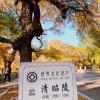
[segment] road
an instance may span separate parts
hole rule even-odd
[[[93,99],[94,100],[100,100],[100,81],[96,81],[98,82],[94,82],[90,84],[86,84],[81,86],[78,86],[78,91],[83,94]]]
[[[77,72],[76,75],[77,84],[80,85],[84,84],[85,83],[91,83],[97,81],[99,81],[100,79],[100,72],[92,71],[85,71],[83,72]]]
[[[77,74],[77,80],[78,84],[77,82],[78,86],[78,91],[83,94],[87,96],[88,97],[92,98],[92,100],[100,100],[100,73],[98,73],[94,71],[86,71],[88,72],[78,73]]]

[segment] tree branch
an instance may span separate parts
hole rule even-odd
[[[5,43],[12,44],[12,41],[11,40],[4,37],[0,37],[0,42]]]
[[[38,36],[37,38],[41,44],[42,45],[38,48],[42,48],[43,47],[42,38],[40,39]]]
[[[46,32],[50,30],[52,30],[58,26],[55,25],[43,31]]]
[[[42,53],[41,54],[41,49],[35,50],[36,49],[32,49],[32,53],[33,51],[35,53],[37,58],[33,60],[37,60]]]
[[[11,55],[9,59],[10,62],[13,62],[14,59],[16,54],[17,50],[14,50]]]

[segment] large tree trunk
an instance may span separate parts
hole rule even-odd
[[[31,44],[31,40],[28,40],[28,43],[27,40],[26,41],[22,41],[22,44],[19,49],[20,57],[20,61],[23,62],[31,62],[32,60],[32,53]]]
[[[26,35],[23,36],[19,38],[14,42],[13,43],[13,48],[14,50],[18,50],[20,55],[20,61],[23,62],[31,62],[32,60],[32,53],[31,42],[32,38],[30,35],[30,37]]]
[[[40,21],[40,9],[38,3],[40,0],[34,0],[36,1],[32,0],[34,1],[30,0],[20,0],[22,5],[20,19],[19,17],[19,21],[21,25],[22,30],[24,30],[24,32],[23,32],[21,37],[20,37],[16,40],[13,42],[13,45],[14,49],[19,51],[20,55],[20,61],[23,62],[31,62],[32,60],[32,52],[31,45],[31,41],[34,36],[39,37],[41,34],[42,36],[43,31]],[[34,17],[32,16],[34,13]]]
[[[20,49],[19,51],[20,53],[20,61],[23,62],[31,62],[32,60],[32,54],[30,45],[25,45],[23,44]]]

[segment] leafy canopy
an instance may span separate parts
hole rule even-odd
[[[51,30],[55,29],[56,25],[64,24],[63,23],[63,19],[66,19],[70,21],[74,22],[74,24],[79,33],[80,36],[87,36],[87,32],[88,34],[93,28],[99,30],[100,22],[100,9],[99,0],[33,0],[33,2],[39,2],[39,6],[41,11],[41,22],[44,22],[48,20],[53,21],[55,23],[60,22],[57,24],[52,24],[55,26],[50,28]],[[11,40],[14,40],[18,38],[23,35],[24,30],[21,29],[21,24],[19,20],[19,17],[21,14],[22,5],[20,1],[19,4],[16,8],[13,2],[8,3],[7,0],[3,0],[7,2],[5,2],[6,8],[5,10],[5,7],[0,7],[0,36],[6,37],[7,38]],[[98,32],[99,36],[100,36],[100,35]],[[95,35],[94,37],[97,35],[93,34]]]

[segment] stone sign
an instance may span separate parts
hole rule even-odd
[[[31,62],[33,63],[21,63],[19,74],[19,100],[78,100],[77,97],[77,91],[75,75],[75,65],[73,63],[69,62],[59,62],[41,63],[35,63]]]

